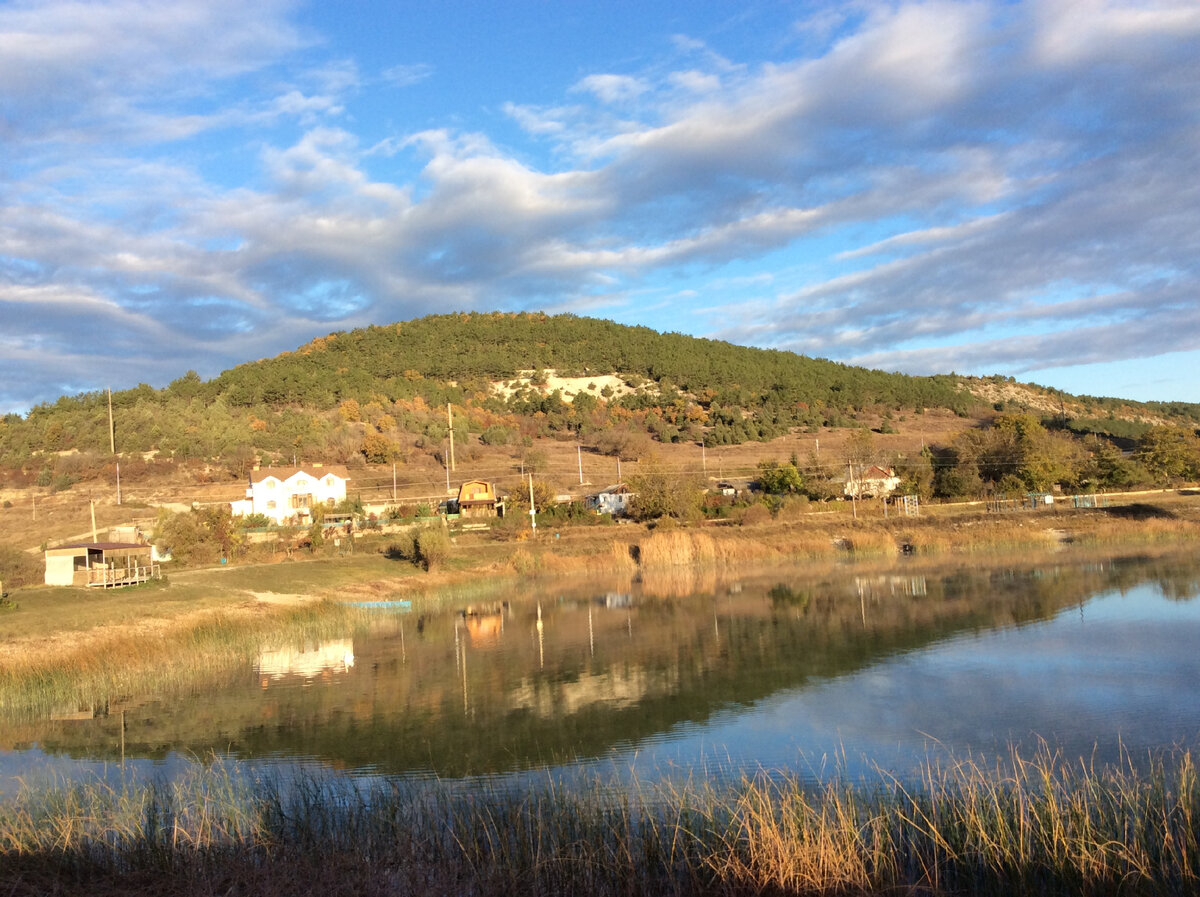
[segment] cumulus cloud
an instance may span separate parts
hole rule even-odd
[[[360,126],[354,104],[363,93],[429,79],[433,65],[404,63],[365,79],[351,58],[310,59],[316,40],[291,23],[289,4],[179,3],[167,14],[133,0],[79,6],[66,1],[0,8],[0,137],[11,150],[0,179],[0,373],[9,385],[0,402],[19,408],[77,386],[170,379],[189,366],[210,374],[239,361],[290,348],[320,332],[450,309],[561,307],[627,311],[633,295],[670,296],[672,326],[863,363],[915,371],[1014,372],[1200,347],[1195,295],[1200,276],[1200,187],[1192,174],[1200,143],[1200,15],[1192,3],[1079,3],[868,3],[798,22],[801,49],[768,62],[726,59],[695,38],[664,35],[664,59],[641,70],[591,73],[559,87],[563,103],[513,98],[492,111],[531,142],[521,146],[457,121],[383,135]],[[239,133],[215,150],[213,134]]]

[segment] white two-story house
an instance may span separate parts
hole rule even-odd
[[[234,515],[263,514],[280,526],[294,517],[299,523],[311,519],[313,508],[319,504],[329,508],[344,500],[347,495],[346,485],[350,478],[345,466],[312,464],[299,467],[279,467],[257,468],[251,472],[245,499],[231,503]]]

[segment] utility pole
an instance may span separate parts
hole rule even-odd
[[[446,473],[446,489],[447,495],[451,495],[450,478],[450,467],[449,463],[445,463],[447,460],[444,455],[444,464]],[[452,446],[452,439],[451,444]]]
[[[111,397],[111,388],[107,389],[108,412],[110,428],[110,453],[115,455],[115,433]]]
[[[449,438],[449,470],[455,469],[454,443],[452,415],[452,407],[450,403],[447,403],[448,426]]]
[[[583,485],[584,482],[582,468],[581,445],[577,444],[578,472],[579,470],[579,484]]]
[[[392,501],[395,502],[397,497],[396,465],[395,461],[393,461],[392,480]]]
[[[531,529],[536,533],[536,511],[534,499],[532,472],[529,475],[529,489],[530,503]],[[539,606],[539,616],[540,614],[540,604]]]
[[[115,430],[111,397],[111,388],[106,388],[107,395],[108,411],[110,430],[110,453],[116,457],[115,446]],[[115,460],[116,470],[116,504],[121,506],[120,476],[119,459]]]

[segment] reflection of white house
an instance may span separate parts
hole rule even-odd
[[[320,505],[331,507],[347,498],[346,485],[350,478],[345,467],[316,464],[302,467],[257,468],[251,472],[245,499],[231,503],[233,515],[263,514],[278,525],[294,517],[302,521],[311,517],[313,507]]]
[[[635,495],[626,484],[621,483],[610,486],[595,494],[586,497],[586,506],[600,513],[619,515],[627,514],[630,502]]]
[[[279,649],[262,651],[257,664],[257,670],[263,678],[279,679],[294,675],[310,679],[330,673],[345,673],[355,664],[352,639],[338,639],[300,648],[284,647]]]
[[[877,466],[872,466],[864,470],[853,472],[853,476],[845,482],[844,493],[847,497],[864,498],[862,497],[881,497],[889,495],[899,486],[900,479],[895,473],[893,469],[887,469]]]

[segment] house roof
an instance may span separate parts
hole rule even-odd
[[[288,466],[260,468],[252,471],[249,478],[252,484],[262,482],[271,477],[284,481],[297,474],[302,473],[317,479],[330,475],[346,480],[350,479],[348,471],[343,465],[313,466]]]
[[[148,551],[152,548],[149,544],[124,542],[80,542],[65,544],[48,548],[47,551],[72,550],[80,550],[84,549],[105,551],[112,550],[144,549]]]
[[[461,485],[458,494],[459,504],[484,503],[494,503],[496,499],[495,490],[490,482],[482,480],[468,480]]]
[[[618,483],[601,489],[597,494],[601,495],[606,494],[629,494],[631,491],[626,483]]]

